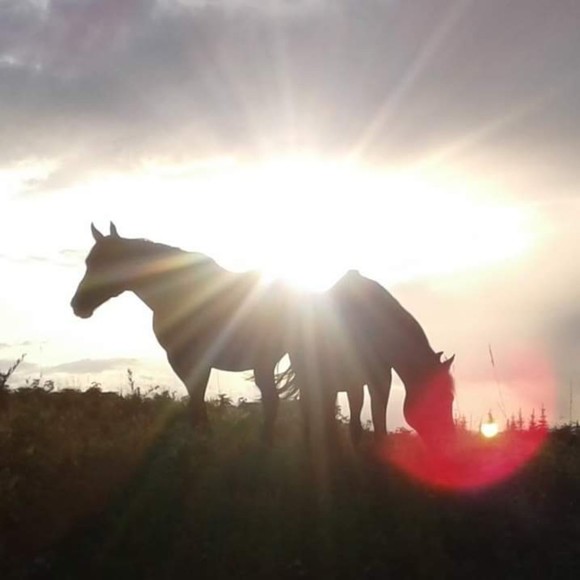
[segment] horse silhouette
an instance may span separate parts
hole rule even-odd
[[[291,317],[292,291],[282,283],[264,284],[258,272],[233,273],[219,266],[214,260],[203,254],[186,252],[177,248],[147,240],[122,238],[111,221],[110,235],[105,236],[91,224],[91,230],[95,242],[86,259],[86,271],[71,302],[74,313],[81,318],[89,318],[100,305],[126,291],[135,293],[153,312],[153,330],[159,344],[165,349],[170,366],[188,389],[192,421],[195,426],[208,427],[208,422],[204,399],[211,368],[232,371],[253,370],[256,383],[261,392],[264,411],[263,438],[268,442],[272,440],[279,399],[274,378],[276,364],[285,353],[285,332]]]
[[[364,384],[368,385],[371,398],[371,408],[376,437],[381,439],[386,433],[386,410],[391,384],[391,369],[395,370],[403,382],[406,392],[404,406],[405,419],[431,448],[440,449],[450,443],[455,431],[453,418],[454,382],[449,370],[455,357],[442,361],[442,353],[436,353],[431,347],[424,331],[415,318],[379,283],[362,276],[356,271],[350,271],[325,293],[313,297],[302,305],[299,328],[295,330],[288,349],[291,362],[288,382],[281,389],[287,393],[299,389],[304,411],[308,436],[317,439],[333,438],[336,392],[347,391],[351,413],[351,435],[355,443],[359,440],[362,432],[360,421]]]
[[[337,391],[347,391],[351,408],[351,431],[354,441],[358,440],[362,431],[360,420],[363,386],[369,387],[373,420],[378,438],[386,434],[386,409],[391,383],[391,368],[398,373],[406,389],[404,414],[407,421],[427,443],[438,446],[453,433],[453,380],[449,371],[454,357],[442,363],[441,354],[433,351],[421,326],[385,288],[355,271],[350,271],[325,293],[304,295],[281,283],[263,284],[258,272],[234,273],[224,269],[208,256],[145,240],[121,238],[112,222],[107,237],[91,225],[94,244],[86,259],[86,271],[71,302],[74,313],[81,318],[89,318],[100,305],[126,291],[134,292],[153,312],[153,331],[172,368],[185,385],[190,396],[191,416],[194,426],[208,427],[204,398],[211,368],[232,371],[253,370],[256,383],[261,392],[264,410],[263,439],[272,441],[279,399],[274,368],[284,354],[288,353],[304,410],[307,432],[313,425],[321,432],[331,432]]]

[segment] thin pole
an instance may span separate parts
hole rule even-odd
[[[488,343],[488,349],[491,363],[493,370],[494,379],[496,383],[497,388],[499,397],[499,408],[507,421],[507,415],[504,402],[502,393],[501,386],[498,379],[496,367],[492,349],[491,344],[492,343]]]

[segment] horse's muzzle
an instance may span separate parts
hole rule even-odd
[[[83,319],[86,319],[91,317],[94,311],[94,309],[92,309],[84,308],[75,303],[74,299],[71,303],[71,306],[75,315],[76,316]]]
[[[91,317],[93,313],[94,312],[82,311],[80,312],[75,312],[75,315],[83,319],[87,319]]]

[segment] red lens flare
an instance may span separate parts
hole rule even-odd
[[[391,463],[414,478],[430,486],[451,491],[466,491],[491,486],[510,478],[531,461],[542,447],[548,435],[548,429],[542,413],[546,408],[553,417],[555,386],[554,374],[545,357],[537,349],[526,352],[519,352],[508,361],[509,387],[504,387],[510,406],[516,403],[516,415],[519,408],[524,409],[524,417],[519,420],[514,417],[509,421],[509,428],[503,432],[497,432],[497,425],[490,419],[482,424],[482,432],[473,432],[457,428],[453,443],[446,448],[444,453],[435,454],[427,448],[416,435],[395,435],[381,451],[382,459]]]
[[[454,451],[443,457],[433,456],[416,435],[402,438],[395,438],[383,452],[383,457],[414,478],[432,487],[454,491],[467,491],[490,486],[510,478],[529,462],[541,448],[548,431],[538,429],[534,431],[507,432],[490,439],[486,439],[478,433],[461,433]]]

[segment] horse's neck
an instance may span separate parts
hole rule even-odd
[[[210,258],[201,254],[190,253],[168,246],[142,241],[140,247],[133,248],[129,261],[134,269],[128,277],[127,290],[132,291],[154,312],[158,312],[170,307],[174,307],[172,298],[186,290],[192,294],[200,289],[195,287],[196,277],[201,285],[202,275],[195,277],[195,270],[207,268],[220,269]]]
[[[393,322],[393,329],[386,328],[386,332],[393,331],[397,333],[388,340],[384,342],[390,346],[393,367],[405,385],[413,384],[423,380],[425,376],[431,372],[439,360],[437,355],[431,347],[425,333],[417,321],[401,307],[403,317],[398,319],[397,323]]]
[[[433,353],[433,359],[420,358],[413,356],[400,356],[397,360],[393,361],[393,367],[406,387],[416,384],[423,380],[426,375],[432,370],[434,365],[435,356]]]
[[[393,331],[397,333],[394,338],[393,367],[406,385],[416,383],[430,373],[439,359],[431,347],[424,330],[417,320],[393,297],[387,292],[390,299],[388,310],[389,314],[385,332]]]

